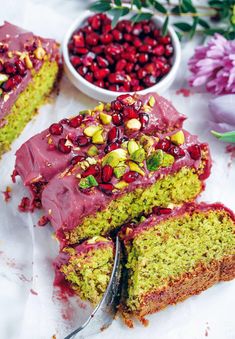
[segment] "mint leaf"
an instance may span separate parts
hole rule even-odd
[[[228,132],[224,133],[220,133],[212,130],[211,132],[213,136],[214,136],[220,140],[224,142],[233,143],[235,143],[235,131]]]

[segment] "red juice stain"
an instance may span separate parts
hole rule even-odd
[[[11,188],[8,186],[7,186],[5,191],[1,192],[3,193],[5,202],[8,202],[11,198],[11,193],[10,195],[11,191]]]
[[[184,97],[190,97],[188,96],[192,95],[192,93],[189,89],[185,88],[181,88],[177,90],[176,93],[178,95],[182,94]]]

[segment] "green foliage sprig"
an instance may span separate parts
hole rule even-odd
[[[148,20],[154,15],[165,17],[164,23],[162,28],[163,34],[166,34],[170,16],[171,17],[191,18],[190,20],[177,22],[174,23],[178,35],[180,39],[185,35],[191,38],[199,31],[205,35],[212,35],[217,32],[229,39],[235,39],[235,0],[208,0],[206,6],[197,6],[193,4],[193,0],[179,0],[177,4],[167,0],[163,2],[154,0],[133,0],[129,1],[119,0],[97,0],[90,7],[91,10],[95,12],[107,12],[112,18],[112,26],[114,27],[119,19],[131,12],[132,14],[130,19],[135,23],[144,20]],[[212,24],[216,21],[216,25]]]

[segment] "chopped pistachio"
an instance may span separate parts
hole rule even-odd
[[[163,151],[161,150],[157,150],[157,151],[153,153],[153,154],[149,156],[146,162],[147,168],[150,171],[156,171],[161,165],[163,161]]]
[[[105,242],[109,242],[109,241],[108,239],[101,236],[95,236],[87,240],[88,245],[89,244],[93,244],[100,241]]]
[[[92,137],[92,143],[97,144],[102,144],[104,143],[103,130],[101,129],[97,131]]]
[[[128,185],[129,184],[124,181],[120,181],[118,182],[113,186],[117,189],[123,189],[128,186]]]
[[[93,187],[98,186],[98,184],[94,176],[92,175],[90,175],[86,177],[81,179],[79,185],[80,188],[84,189]]]
[[[105,157],[103,159],[102,164],[103,166],[107,164],[113,167],[119,166],[118,165],[121,161],[125,161],[127,158],[127,151],[121,148],[119,148],[117,149],[112,151],[105,155]]]
[[[170,138],[172,142],[173,143],[177,145],[181,145],[184,144],[185,141],[184,132],[181,130],[172,135],[171,136]]]
[[[163,153],[163,160],[161,166],[163,167],[167,167],[173,164],[175,160],[174,156],[171,155],[164,152]]]
[[[135,152],[131,154],[131,160],[132,160],[139,163],[143,162],[145,160],[146,156],[145,150],[143,148],[139,148],[139,149],[135,151]]]
[[[132,140],[129,141],[127,146],[129,154],[131,155],[140,148],[139,147],[139,146],[136,141],[132,139]]]
[[[91,110],[83,110],[79,112],[79,114],[84,115],[91,115]]]
[[[38,60],[42,60],[46,54],[46,52],[43,48],[39,46],[40,47],[38,47],[34,50],[34,54],[35,56]]]
[[[9,76],[5,74],[0,73],[0,85],[6,81],[8,80]]]
[[[153,107],[155,103],[155,99],[152,95],[149,99],[149,102],[148,103],[150,107]]]
[[[88,149],[87,154],[92,157],[93,156],[98,155],[99,152],[97,147],[94,145],[93,145]]]
[[[84,134],[89,137],[92,137],[95,133],[101,129],[101,127],[100,126],[92,125],[84,129]]]
[[[119,167],[115,167],[114,170],[114,175],[117,179],[121,178],[124,174],[126,170],[126,166],[117,166]]]
[[[133,131],[137,131],[141,129],[141,124],[139,120],[135,118],[131,119],[126,122],[126,128]]]
[[[106,111],[110,111],[111,107],[111,103],[106,103],[105,108]]]
[[[99,117],[102,123],[102,124],[107,125],[105,124],[110,124],[112,120],[112,116],[104,113],[102,112],[100,112]]]
[[[133,161],[129,161],[128,164],[130,168],[130,170],[138,173],[143,176],[145,175],[145,172],[138,166],[140,165],[138,165],[134,162]]]
[[[32,69],[33,68],[33,64],[29,56],[27,54],[24,59],[26,66],[28,69]]]
[[[147,218],[145,216],[141,216],[140,221],[140,222],[144,222]]]
[[[104,104],[101,102],[99,102],[99,106],[98,104],[95,108],[94,106],[94,111],[103,111],[104,109]]]
[[[97,160],[93,157],[87,157],[86,160],[89,164],[90,165],[96,164],[97,162]]]
[[[146,151],[148,152],[149,148],[150,150],[151,148],[154,144],[155,140],[153,137],[145,135],[143,135],[142,137],[141,135],[140,142],[141,144],[145,150]]]
[[[122,148],[126,150],[127,150],[128,141],[124,141],[121,145],[121,149]]]
[[[143,105],[142,109],[145,113],[149,113],[151,111],[151,107],[148,105]]]

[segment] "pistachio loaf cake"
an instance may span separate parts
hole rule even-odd
[[[55,285],[60,287],[65,286],[70,289],[82,299],[90,301],[92,304],[97,305],[101,299],[108,285],[112,272],[114,261],[114,245],[112,240],[98,236],[90,239],[74,247],[65,247],[60,253],[54,263],[55,273]]]
[[[31,120],[39,106],[44,103],[46,97],[51,91],[54,85],[58,75],[59,49],[57,43],[51,39],[46,39],[36,36],[32,33],[6,22],[0,28],[0,156],[9,149],[12,141],[21,133],[27,122]]]
[[[142,96],[121,95],[114,101],[105,105],[101,103],[93,109],[80,112],[78,115],[68,119],[64,119],[57,123],[52,124],[49,128],[26,141],[16,153],[15,175],[19,174],[32,196],[32,205],[40,203],[41,193],[46,184],[57,174],[63,171],[70,166],[86,158],[117,148],[118,144],[128,136],[134,136],[140,133],[144,133],[148,135],[152,135],[169,132],[181,127],[185,117],[177,112],[170,102],[155,93],[152,93]],[[108,146],[106,138],[109,131],[109,135]]]
[[[130,314],[140,319],[146,315],[160,310],[171,304],[175,304],[191,296],[199,293],[220,281],[226,281],[235,278],[235,217],[233,213],[221,204],[202,204],[186,204],[180,208],[170,209],[155,207],[151,216],[139,224],[132,224],[124,227],[120,233],[125,249],[127,278],[125,288],[126,292],[124,306],[124,316],[128,325],[132,326]]]

